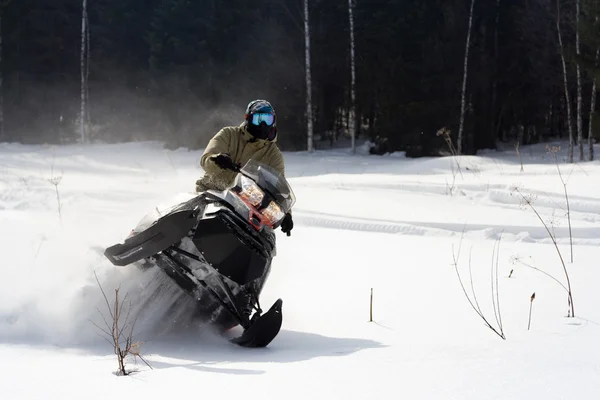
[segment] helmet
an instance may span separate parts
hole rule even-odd
[[[256,139],[269,140],[271,141],[275,139],[277,133],[276,122],[276,114],[271,104],[265,100],[253,100],[248,105],[245,112],[245,119],[248,132]]]

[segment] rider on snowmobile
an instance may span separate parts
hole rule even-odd
[[[237,174],[236,169],[252,159],[270,166],[283,174],[285,173],[284,157],[276,144],[277,137],[276,114],[272,106],[267,100],[252,100],[246,107],[244,121],[238,126],[230,126],[222,128],[209,142],[201,158],[200,163],[205,172],[204,176],[196,182],[196,191],[201,192],[209,189],[218,190],[224,190],[230,187],[234,182]],[[281,224],[282,232],[289,234],[293,228],[292,212],[288,212]]]

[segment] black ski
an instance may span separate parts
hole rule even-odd
[[[260,348],[268,346],[279,333],[282,323],[282,299],[278,299],[269,310],[268,312],[256,318],[241,336],[230,340],[233,343],[243,347],[254,348]]]

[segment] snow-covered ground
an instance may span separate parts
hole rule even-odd
[[[122,240],[145,213],[181,193],[193,191],[201,152],[169,151],[156,143],[135,144],[54,147],[0,144],[0,399],[78,399],[195,397],[261,399],[305,398],[348,399],[387,398],[426,399],[599,399],[600,391],[600,162],[564,164],[564,148],[558,155],[569,196],[573,258],[572,264],[564,190],[555,164],[542,145],[521,149],[523,172],[514,151],[488,152],[476,157],[407,159],[400,156],[349,155],[346,151],[286,154],[287,174],[298,198],[294,211],[295,227],[290,238],[278,232],[278,254],[261,300],[264,308],[280,297],[284,299],[284,323],[280,335],[265,349],[242,349],[209,332],[187,325],[191,302],[160,272],[114,267],[102,255],[104,248]],[[108,293],[120,285],[120,294],[128,293],[133,312],[139,316],[136,333],[151,369],[139,361],[129,366],[140,371],[127,377],[115,375],[116,359],[97,326],[106,310],[94,273]],[[533,205],[555,235],[570,276],[576,317],[569,319],[564,269],[543,224],[519,197],[515,185],[526,196],[533,195]],[[472,300],[471,281],[483,314],[498,328],[493,306],[497,301],[506,341],[492,332],[472,309],[462,289],[452,260],[461,248],[457,269]],[[373,292],[373,322],[368,322],[371,288]],[[455,174],[457,160],[462,172]]]

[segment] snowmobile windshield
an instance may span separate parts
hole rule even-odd
[[[241,170],[243,174],[253,179],[260,188],[270,194],[279,205],[284,213],[287,213],[292,207],[295,204],[296,198],[294,193],[286,179],[281,173],[269,166],[254,160],[249,160]]]

